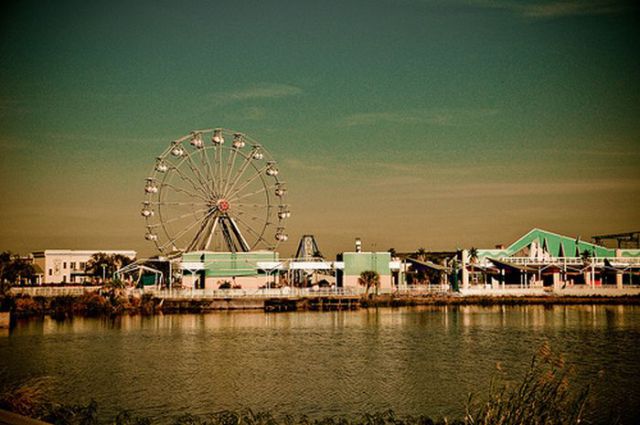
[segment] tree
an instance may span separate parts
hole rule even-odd
[[[12,254],[8,251],[0,252],[0,282],[16,283],[20,283],[23,281],[31,281],[35,274],[35,270],[33,266],[29,261]]]
[[[365,295],[367,295],[371,287],[374,287],[376,294],[380,283],[380,278],[379,274],[375,271],[363,271],[358,279],[358,282],[360,285],[365,287]]]
[[[397,252],[395,248],[389,248],[388,251],[390,254],[391,258],[395,258],[397,256]]]
[[[477,264],[478,260],[478,250],[474,247],[472,247],[469,252],[469,258],[471,266],[471,271],[473,278],[474,281],[477,285],[477,278],[475,274],[475,264]]]
[[[581,258],[584,264],[586,265],[590,264],[591,260],[591,253],[586,249],[584,250],[583,250],[581,254]]]
[[[133,261],[128,257],[118,254],[108,254],[101,252],[99,252],[92,255],[86,265],[86,273],[97,278],[111,279],[117,270],[131,263]]]
[[[426,261],[427,256],[427,252],[423,247],[419,247],[415,254],[418,260],[423,262]]]
[[[0,281],[3,282],[5,281],[5,271],[11,262],[13,257],[10,251],[4,251],[0,253]]]
[[[5,268],[4,272],[4,276],[9,282],[14,283],[20,283],[25,280],[30,282],[35,275],[35,270],[32,264],[26,260],[19,258],[14,258],[10,264]]]

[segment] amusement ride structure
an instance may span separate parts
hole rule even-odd
[[[192,251],[245,252],[257,250],[274,250],[279,242],[286,241],[285,220],[291,215],[288,206],[284,201],[287,190],[279,175],[277,163],[263,146],[243,133],[225,129],[218,128],[193,131],[172,142],[157,158],[152,172],[145,185],[146,196],[141,212],[146,221],[146,239],[153,242],[162,254],[172,256]]]

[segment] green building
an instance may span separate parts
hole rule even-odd
[[[198,251],[183,254],[181,266],[183,274],[183,286],[198,289],[218,289],[221,285],[249,289],[256,289],[274,281],[279,273],[273,271],[280,265],[277,252],[267,251],[237,252],[218,252]]]

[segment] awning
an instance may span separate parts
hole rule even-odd
[[[447,273],[451,272],[451,268],[445,267],[446,266],[439,265],[430,261],[422,261],[412,258],[407,258],[406,260],[419,265],[435,270],[440,271],[447,272]]]

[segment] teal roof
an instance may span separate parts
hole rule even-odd
[[[536,242],[545,248],[548,253],[553,257],[579,257],[586,249],[592,256],[599,257],[615,257],[615,250],[583,241],[576,238],[561,235],[540,229],[534,228],[505,249],[478,250],[478,257],[490,257],[494,258],[514,256],[519,251],[526,247],[530,246],[532,242]],[[633,256],[632,250],[626,250],[628,256]]]

